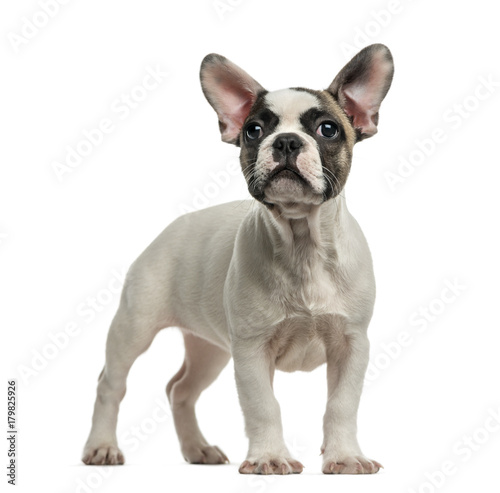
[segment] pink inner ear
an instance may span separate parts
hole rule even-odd
[[[219,64],[207,68],[203,76],[202,83],[209,100],[216,111],[219,117],[222,140],[226,142],[235,142],[242,127],[257,97],[258,92],[264,89],[245,72],[227,60],[223,63]]]
[[[344,108],[347,114],[353,117],[353,125],[360,130],[369,137],[377,132],[376,122],[376,118],[384,95],[383,90],[386,84],[387,77],[392,69],[392,65],[383,59],[382,55],[376,55],[371,63],[368,77],[364,80],[354,82],[343,87],[342,92],[346,101]]]
[[[377,113],[380,105],[376,106],[372,105],[371,99],[364,97],[358,98],[354,95],[349,94],[349,90],[343,90],[345,101],[344,109],[347,114],[353,118],[353,124],[355,128],[361,129],[362,133],[370,136],[375,134],[378,131],[373,118]]]
[[[255,100],[255,95],[249,91],[246,91],[241,88],[227,83],[222,89],[223,93],[219,99],[219,118],[223,126],[222,131],[224,140],[232,140],[236,139],[244,122],[246,119]]]

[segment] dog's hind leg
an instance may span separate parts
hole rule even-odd
[[[214,381],[228,362],[231,356],[229,352],[189,332],[184,332],[185,350],[186,350],[185,359],[181,368],[168,384],[166,390],[172,409],[173,417],[183,456],[187,462],[202,464],[221,464],[229,462],[226,456],[217,446],[210,446],[199,429],[195,413],[195,404],[201,393],[205,389]]]
[[[145,316],[141,316],[137,311],[133,311],[122,295],[122,301],[109,330],[106,346],[106,360],[104,368],[99,377],[91,431],[84,449],[82,460],[87,465],[111,465],[124,463],[124,457],[117,444],[116,431],[117,419],[120,403],[126,393],[126,380],[130,369],[137,357],[147,349],[158,331]]]

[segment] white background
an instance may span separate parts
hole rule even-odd
[[[488,417],[500,413],[498,308],[499,194],[498,124],[500,83],[498,17],[489,1],[478,0],[465,7],[454,1],[385,0],[366,2],[232,0],[222,0],[228,10],[218,13],[212,1],[69,1],[40,28],[23,27],[29,21],[45,22],[39,2],[24,0],[2,4],[1,33],[0,291],[4,396],[8,378],[18,379],[18,492],[198,491],[259,492],[288,491],[460,492],[498,489],[500,423]],[[290,86],[326,87],[355,50],[373,42],[384,42],[393,52],[396,70],[392,87],[381,109],[379,134],[357,146],[346,192],[349,207],[364,229],[372,250],[378,287],[376,309],[369,331],[372,343],[371,376],[362,398],[359,416],[359,437],[364,453],[386,465],[379,474],[365,477],[322,475],[319,452],[326,391],[324,367],[310,373],[278,374],[275,387],[282,411],[286,438],[295,455],[307,467],[300,476],[262,478],[238,475],[237,468],[246,454],[246,440],[230,364],[197,405],[201,429],[230,456],[230,466],[188,466],[181,457],[170,414],[165,414],[164,386],[183,361],[182,339],[175,329],[161,333],[132,369],[117,428],[128,464],[118,468],[88,468],[79,461],[89,429],[97,377],[103,365],[106,332],[119,300],[113,276],[126,268],[166,225],[190,206],[248,198],[243,177],[226,171],[238,154],[237,148],[221,143],[215,114],[204,99],[198,81],[199,64],[206,53],[218,52],[238,63],[269,90]],[[68,145],[74,149],[104,119],[112,120],[113,130],[59,181],[52,164],[65,161]],[[139,88],[149,68],[169,73],[156,88],[145,92]],[[129,114],[119,110],[122,94],[144,97]],[[100,300],[97,311],[86,306],[90,296]],[[398,171],[403,159],[420,164]],[[76,328],[70,337],[61,335],[68,326]],[[391,189],[387,177],[401,176]],[[421,310],[429,310],[431,321],[425,322]],[[130,439],[137,426],[142,438]],[[458,285],[453,296],[446,283]]]

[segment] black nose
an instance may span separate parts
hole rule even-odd
[[[282,133],[276,138],[273,144],[273,148],[284,153],[290,153],[298,149],[303,146],[303,142],[300,137],[296,134],[292,133]]]

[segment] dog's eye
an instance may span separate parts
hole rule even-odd
[[[327,121],[320,124],[316,132],[317,134],[329,139],[331,139],[337,136],[339,132],[339,128],[338,128],[337,124],[331,121]]]
[[[263,135],[263,131],[261,126],[258,124],[251,124],[247,127],[246,131],[246,135],[249,141],[250,140],[255,140],[259,138]]]

